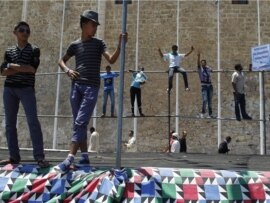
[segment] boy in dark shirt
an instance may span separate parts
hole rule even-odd
[[[120,49],[122,34],[119,37],[119,41],[118,46],[112,55],[107,50],[106,45],[102,39],[95,38],[94,36],[97,30],[97,26],[100,25],[98,19],[98,13],[90,10],[85,10],[81,16],[80,23],[81,30],[82,30],[80,38],[70,44],[65,55],[60,60],[58,64],[63,71],[72,79],[72,86],[70,98],[74,123],[73,132],[69,154],[65,160],[55,168],[64,172],[68,170],[70,166],[74,161],[75,156],[79,148],[81,151],[81,158],[78,164],[90,164],[87,149],[87,126],[97,101],[98,94],[100,83],[100,67],[102,55],[111,64],[115,63],[120,53]],[[75,55],[76,66],[74,70],[67,66],[67,61]]]
[[[48,167],[49,163],[45,159],[43,143],[43,136],[38,118],[34,85],[35,85],[35,74],[40,62],[39,58],[40,56],[40,51],[38,47],[36,47],[28,42],[28,38],[30,37],[30,25],[22,20],[15,25],[13,32],[17,39],[17,45],[11,47],[6,50],[4,58],[4,61],[1,66],[1,75],[6,77],[3,96],[5,112],[6,130],[6,134],[9,153],[9,159],[0,162],[2,164],[18,164],[21,160],[18,143],[18,137],[16,125],[17,123],[17,115],[19,108],[19,103],[21,102],[24,108],[30,132],[33,148],[33,155],[35,159],[40,167]]]

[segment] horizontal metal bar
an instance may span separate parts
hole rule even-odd
[[[67,74],[63,72],[52,72],[50,73],[36,73],[36,76],[52,75],[63,74]],[[224,70],[226,69],[220,70],[214,69],[213,68],[212,73],[219,73],[217,72],[224,73],[233,72],[236,70]],[[164,73],[168,74],[168,70],[159,70],[155,71],[144,71],[144,73]],[[242,72],[254,73],[263,72],[270,72],[270,70],[264,71],[266,70],[260,71],[255,71],[243,70]],[[199,71],[195,70],[184,70],[188,73],[196,73]],[[107,71],[102,71],[99,73],[104,73]],[[0,76],[0,78],[5,78],[5,76]],[[112,71],[118,73],[120,72],[118,71]],[[129,73],[131,72],[125,71],[125,73]],[[136,71],[135,69],[134,71]]]
[[[140,119],[147,118],[166,118],[170,116],[170,117],[175,118],[177,117],[181,119],[182,120],[217,120],[232,121],[237,119],[235,118],[216,117],[212,118],[201,118],[198,116],[189,116],[171,115],[167,115],[163,114],[165,115],[150,115],[140,116],[136,116],[126,115],[121,117],[124,118],[142,118]],[[51,115],[38,115],[38,117],[45,117],[52,118],[50,117],[65,118],[72,118],[72,116],[70,115],[57,115],[59,116]],[[113,117],[108,116],[104,117],[98,116],[93,116],[90,118],[105,119],[114,119],[118,117]],[[253,119],[251,120],[246,120],[244,121],[254,122],[263,121],[267,121],[267,119],[263,120],[264,119]],[[18,117],[27,117],[24,115],[18,115]],[[0,116],[4,117],[5,116],[4,114],[0,114]]]

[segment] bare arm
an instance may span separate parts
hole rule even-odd
[[[198,52],[197,64],[198,68],[199,68],[201,64],[200,63],[200,52]]]
[[[193,52],[194,48],[195,47],[191,46],[191,50],[187,53],[186,52],[185,57],[189,55]]]
[[[163,54],[160,48],[158,48],[158,51],[161,58],[163,58]]]
[[[233,89],[235,93],[238,93],[236,87],[236,83],[232,82]]]
[[[8,68],[4,68],[2,72],[1,73],[2,76],[7,76],[14,75],[15,74],[19,72],[13,69]]]
[[[119,45],[112,55],[108,52],[107,51],[103,53],[103,55],[107,61],[111,64],[114,64],[118,58],[120,53],[120,47]]]
[[[66,54],[59,60],[58,64],[61,69],[66,73],[67,73],[68,76],[72,78],[70,79],[75,79],[79,77],[79,73],[78,72],[71,69],[67,67],[66,62],[67,64],[67,62],[71,57],[67,54]]]
[[[8,68],[3,69],[2,73],[0,73],[4,76],[15,75],[13,74],[20,73],[31,73],[35,74],[36,73],[36,69],[30,65],[22,65],[11,63],[10,63]]]
[[[12,69],[13,69],[19,72],[30,73],[36,73],[36,70],[33,66],[29,65],[22,65],[11,63],[9,68]]]
[[[118,58],[120,53],[121,44],[122,40],[122,37],[124,37],[124,41],[125,43],[127,42],[128,34],[126,33],[124,34],[120,34],[119,37],[118,47],[116,49],[113,54],[111,54],[108,52],[107,51],[103,53],[103,55],[107,61],[111,64],[114,64]]]

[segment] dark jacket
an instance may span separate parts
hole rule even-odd
[[[220,143],[218,151],[220,153],[227,153],[231,150],[229,149],[228,148],[228,143],[226,141],[222,141],[224,142]]]

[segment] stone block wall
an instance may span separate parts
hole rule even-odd
[[[52,148],[55,121],[57,121],[57,129],[56,148],[63,149],[68,149],[72,130],[72,121],[69,101],[70,81],[64,74],[55,74],[58,70],[57,62],[59,58],[65,51],[70,42],[80,37],[79,16],[86,9],[100,10],[101,18],[101,25],[98,33],[107,43],[109,52],[113,52],[117,46],[119,34],[121,30],[122,6],[114,4],[114,1],[66,1],[65,8],[64,22],[62,20],[64,6],[63,1],[28,1],[26,19],[31,26],[32,31],[30,41],[41,48],[41,64],[37,73],[52,73],[44,75],[36,75],[36,88],[38,107],[46,148]],[[181,54],[189,51],[191,46],[195,46],[195,51],[182,62],[183,66],[188,70],[196,70],[197,56],[197,50],[201,50],[202,56],[213,69],[217,69],[217,7],[213,1],[179,1],[179,29],[177,34],[177,1],[156,1],[140,1],[140,11],[138,49],[138,64],[144,66],[146,71],[165,71],[161,73],[146,73],[150,79],[142,88],[142,94],[143,110],[146,115],[166,115],[168,111],[168,104],[166,91],[167,85],[167,64],[159,56],[157,50],[159,46],[163,52],[169,52],[172,45],[177,43],[177,35],[179,36],[179,47]],[[220,63],[223,70],[233,70],[235,63],[242,63],[246,71],[251,60],[250,51],[251,47],[258,45],[256,1],[249,1],[249,5],[234,5],[229,1],[220,1]],[[196,117],[201,110],[201,98],[199,78],[196,72],[188,73],[191,92],[185,92],[183,86],[183,79],[179,74],[180,115],[184,117],[180,119],[178,124],[180,132],[185,128],[188,132],[188,151],[194,153],[217,153],[217,120],[206,120],[186,119],[186,117]],[[232,153],[239,154],[260,154],[260,126],[258,121],[242,122],[222,120],[221,137],[232,136]],[[137,118],[137,151],[164,151],[168,142],[168,119],[164,117],[148,118]],[[12,32],[13,26],[22,16],[23,1],[0,1],[0,8],[2,12],[0,19],[1,31],[0,36],[1,45],[0,56],[4,54],[5,48],[15,43]],[[126,70],[136,68],[136,55],[137,9],[138,1],[134,0],[132,4],[128,5],[127,28],[129,38],[126,48]],[[100,135],[101,151],[114,152],[117,133],[117,118],[97,118],[96,123]],[[247,110],[254,119],[259,119],[259,73],[246,73]],[[222,117],[230,118],[234,116],[234,107],[231,83],[231,72],[224,72],[220,74],[221,80],[221,111]],[[270,36],[270,2],[265,0],[260,2],[261,32],[260,39],[262,44],[269,44]],[[19,141],[21,147],[30,147],[29,133],[22,107],[21,106],[18,121]],[[131,115],[129,95],[130,74],[125,72],[124,87],[124,115]],[[130,118],[123,118],[123,140],[128,140],[128,131],[134,127],[134,120]],[[0,130],[0,146],[5,148],[6,144],[5,136],[3,103],[0,101],[2,120]],[[217,113],[217,73],[213,73],[213,84],[214,88],[213,103],[213,109],[215,116]],[[269,115],[269,72],[265,73],[266,114]],[[97,105],[97,115],[101,115],[102,103],[102,90],[101,88]],[[118,109],[118,93],[119,78],[116,78],[115,83],[116,113]],[[175,109],[175,80],[171,101],[171,110],[174,115]],[[56,98],[59,94],[58,120],[54,120]],[[267,121],[267,150],[270,151],[269,144],[269,121]],[[114,70],[119,71],[120,59],[112,66]],[[0,78],[1,85],[0,92],[2,95],[4,78]],[[171,129],[175,128],[175,119],[171,118]],[[103,59],[101,71],[108,63]],[[69,63],[70,68],[74,67],[74,58]],[[57,90],[58,79],[60,84],[58,95]],[[63,23],[64,32],[60,31]],[[109,112],[110,101],[107,108]]]

